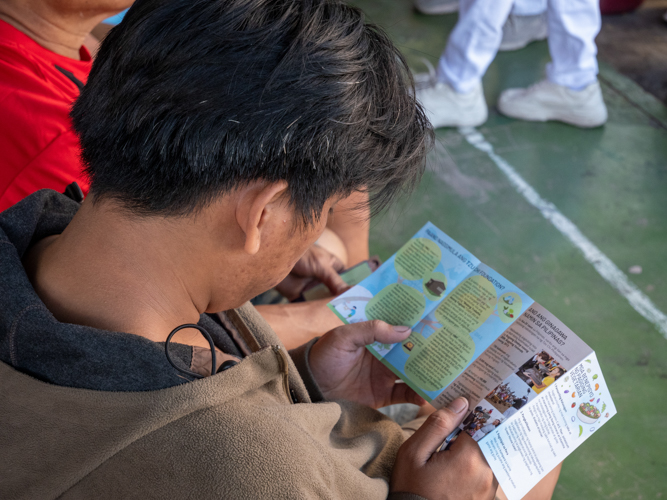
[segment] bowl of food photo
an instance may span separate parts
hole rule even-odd
[[[596,422],[600,418],[601,414],[597,407],[590,403],[586,402],[581,404],[578,409],[577,414],[578,418],[583,422],[588,424],[592,424]]]

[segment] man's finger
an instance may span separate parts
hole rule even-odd
[[[456,429],[464,417],[468,406],[468,401],[461,397],[451,402],[448,406],[437,411],[431,415],[425,422],[406,442],[410,449],[413,456],[421,463],[426,463],[435,452],[449,434]]]
[[[320,264],[314,267],[314,277],[325,285],[333,295],[338,295],[344,292],[348,287],[347,283],[342,279],[336,270],[332,267]]]
[[[332,264],[331,264],[335,271],[339,273],[345,269],[345,265],[343,263],[339,258],[334,255],[332,255]]]
[[[411,334],[411,328],[406,326],[392,326],[383,321],[377,320],[372,320],[339,327],[335,329],[341,333],[341,340],[346,344],[349,349],[363,347],[377,341],[383,343],[396,343],[404,340]]]

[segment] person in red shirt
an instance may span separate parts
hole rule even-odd
[[[62,192],[75,181],[86,195],[89,183],[81,160],[79,141],[71,126],[69,111],[86,82],[92,66],[91,54],[84,44],[90,41],[90,33],[99,23],[131,6],[134,0],[0,0],[0,213],[39,189],[47,188]],[[291,299],[298,296],[310,280],[321,281],[336,295],[348,287],[337,273],[368,258],[369,212],[366,206],[367,194],[357,193],[338,203],[321,241],[309,249],[288,277],[280,286],[280,293]],[[324,308],[316,315],[309,306],[294,305],[299,311],[262,305],[261,312],[277,331],[290,331],[289,338],[302,343],[302,338],[310,338],[318,331],[326,331],[335,317]],[[310,316],[309,329],[296,329],[294,318],[303,311]]]
[[[106,0],[94,2],[87,0],[0,0],[0,152],[0,211],[4,210],[38,189],[50,188],[61,192],[75,180],[85,193],[88,185],[79,156],[79,142],[71,127],[69,109],[87,80],[92,63],[91,55],[84,45],[86,38],[98,23],[130,6],[133,0]]]

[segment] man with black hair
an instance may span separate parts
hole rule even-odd
[[[91,31],[105,18],[130,6],[133,0],[0,0],[0,97],[2,104],[0,115],[0,149],[3,153],[0,163],[0,212],[37,190],[47,188],[63,192],[74,180],[86,196],[88,191],[88,178],[83,172],[78,138],[72,129],[69,113],[71,106],[86,82],[92,65],[92,47],[100,44],[91,35]],[[335,295],[348,288],[337,272],[368,259],[368,230],[363,211],[357,215],[355,208],[365,199],[363,193],[357,193],[338,204],[325,232],[297,263],[288,277],[276,287],[283,297],[294,300],[311,281],[321,281]],[[305,308],[309,314],[316,313],[316,329],[329,323],[326,312],[314,307],[283,305],[277,307],[260,307],[261,312],[279,331],[283,340],[293,345],[304,339],[311,339],[314,328],[299,329],[296,322]]]
[[[477,445],[464,435],[446,452],[436,452],[447,435],[461,422],[469,405],[464,398],[403,429],[372,408],[400,402],[424,403],[364,348],[371,342],[395,343],[407,339],[411,329],[377,321],[339,327],[287,354],[278,337],[246,301],[281,281],[326,226],[328,214],[339,199],[360,191],[379,209],[419,179],[433,134],[413,95],[405,62],[381,30],[364,22],[360,11],[335,1],[287,0],[139,0],[102,44],[88,81],[71,113],[91,182],[90,196],[80,205],[53,191],[38,191],[0,215],[0,498],[424,498],[493,498],[497,485]]]

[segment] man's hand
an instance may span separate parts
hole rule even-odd
[[[344,265],[337,257],[316,244],[311,246],[303,256],[299,259],[290,273],[276,288],[279,292],[289,300],[297,298],[307,284],[314,280],[321,282],[330,290],[333,295],[338,295],[346,290],[348,286],[339,275],[339,271],[343,271]]]
[[[399,449],[392,475],[390,487],[392,492],[403,492],[416,494],[431,500],[476,500],[493,499],[498,485],[477,443],[465,433],[461,433],[448,450],[435,452],[445,439],[462,421],[469,403],[463,398],[458,398],[447,407],[434,412],[425,422]]]
[[[426,402],[406,384],[396,382],[397,377],[364,347],[374,342],[391,343],[401,342],[409,336],[411,328],[402,326],[391,326],[384,322],[377,320],[342,326],[331,330],[315,343],[311,349],[309,359],[312,372],[326,399],[347,399],[376,408],[405,402],[421,405]]]

